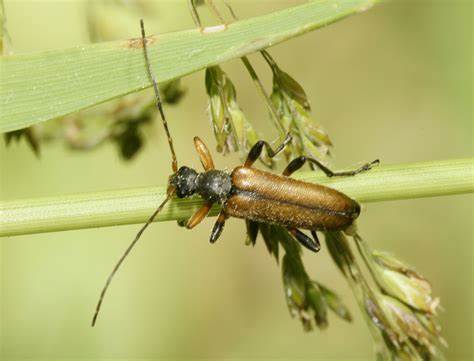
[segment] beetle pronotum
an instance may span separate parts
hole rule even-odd
[[[266,141],[260,140],[252,147],[244,164],[235,168],[230,172],[215,169],[213,160],[207,147],[198,137],[194,137],[194,144],[204,170],[201,174],[189,167],[181,166],[179,170],[172,140],[163,110],[157,83],[149,62],[143,19],[140,23],[144,56],[148,75],[153,85],[156,103],[167,135],[172,158],[172,174],[169,178],[166,198],[159,206],[143,226],[117,263],[109,276],[101,293],[92,321],[94,327],[106,292],[114,275],[128,254],[140,238],[144,231],[173,196],[183,198],[198,194],[203,198],[204,204],[186,223],[187,229],[192,229],[204,219],[214,203],[219,203],[221,209],[211,233],[210,242],[214,243],[220,235],[228,216],[246,219],[248,227],[255,227],[258,222],[282,225],[305,247],[316,252],[321,248],[315,231],[350,231],[360,212],[360,207],[358,203],[339,191],[320,185],[292,179],[290,175],[308,162],[319,168],[328,176],[352,176],[370,169],[378,160],[366,164],[356,170],[343,172],[333,172],[317,160],[309,157],[301,156],[291,161],[280,176],[275,174],[253,168],[253,164],[265,149],[269,157],[273,157],[282,151],[291,140],[289,134],[280,146],[274,151]],[[310,230],[312,238],[303,233],[300,229]]]

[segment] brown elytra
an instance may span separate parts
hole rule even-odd
[[[277,175],[253,168],[237,167],[231,174],[233,193],[227,200],[223,206],[223,210],[227,215],[259,222],[277,224],[292,228],[300,228],[310,230],[343,230],[351,226],[360,213],[360,207],[358,203],[340,192],[324,186]]]

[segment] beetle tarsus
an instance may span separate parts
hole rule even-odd
[[[305,234],[299,230],[294,228],[289,228],[288,230],[298,241],[298,242],[306,248],[314,252],[318,252],[320,249],[320,245],[319,241],[316,236],[314,240],[309,237]],[[314,232],[313,238],[316,234]]]
[[[328,177],[343,176],[354,176],[360,173],[365,172],[373,168],[373,166],[377,165],[381,162],[377,159],[369,163],[363,165],[356,170],[335,172],[330,169],[316,159],[304,156],[301,156],[294,159],[288,164],[283,173],[284,176],[289,176],[299,169],[307,162],[309,162],[313,164],[323,171]]]
[[[210,239],[210,243],[215,243],[220,236],[222,232],[227,218],[226,214],[222,211],[221,211],[215,223],[211,233]]]
[[[316,231],[312,230],[311,232],[312,238],[313,236],[314,243],[316,247],[318,250],[319,251],[321,247],[320,242],[317,235]]]

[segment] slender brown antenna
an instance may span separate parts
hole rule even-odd
[[[92,321],[91,325],[94,327],[105,295],[108,288],[114,276],[121,265],[127,256],[138,241],[145,230],[153,221],[154,219],[164,206],[171,198],[174,193],[174,189],[170,191],[169,190],[166,198],[159,206],[147,221],[138,232],[135,238],[125,251],[124,253],[117,263],[108,277],[100,295]]]
[[[177,164],[177,160],[174,148],[172,139],[169,131],[166,119],[163,109],[162,104],[160,93],[154,73],[152,71],[148,55],[147,44],[143,19],[140,19],[141,33],[142,37],[142,41],[147,72],[149,77],[152,82],[155,94],[155,99],[156,105],[160,113],[165,131],[167,136],[172,158],[172,166],[173,172],[177,172],[178,168]]]

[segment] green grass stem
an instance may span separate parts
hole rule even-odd
[[[165,186],[134,189],[128,189],[69,195],[58,197],[9,201],[0,202],[0,236],[7,236],[129,224],[143,223],[165,197]],[[394,165],[384,165],[354,177],[328,178],[318,172],[305,171],[296,174],[295,178],[326,185],[339,190],[361,202],[375,202],[467,193],[474,192],[474,158]],[[203,203],[197,196],[191,199],[174,199],[166,206],[156,220],[163,221],[186,219]],[[216,215],[219,207],[215,207],[210,215]]]

